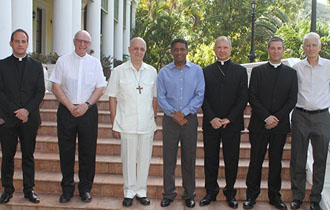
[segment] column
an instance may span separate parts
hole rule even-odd
[[[90,34],[92,38],[92,42],[89,50],[93,50],[95,52],[92,55],[97,58],[100,59],[100,50],[101,22],[101,0],[94,0],[92,1],[88,1],[87,8],[87,30]]]
[[[108,14],[103,14],[102,36],[102,51],[105,57],[110,55],[112,58],[114,55],[114,21],[114,0],[109,0],[108,5]]]
[[[53,49],[52,52],[55,53],[55,52],[59,55],[63,55],[72,52],[73,46],[72,25],[72,1],[62,0],[56,0],[52,2],[54,2],[53,13],[53,22],[52,20],[53,28],[53,36],[52,34],[53,40],[52,45]]]
[[[12,0],[12,6],[11,4],[12,14],[12,29],[13,31],[19,28],[23,29],[24,30],[28,33],[29,37],[29,46],[27,50],[27,52],[33,52],[33,25],[32,21],[33,5],[33,1],[31,0]],[[9,8],[5,8],[5,9],[9,9],[10,7]]]
[[[0,32],[1,30],[0,37],[0,47],[1,45],[0,54],[0,59],[2,59],[8,57],[10,54],[11,56],[12,51],[11,47],[9,45],[10,38],[12,31],[12,12],[11,8],[12,8],[11,0],[2,0],[0,10]]]
[[[132,12],[131,16],[132,20],[132,24],[131,28],[134,29],[135,29],[136,23],[135,25],[136,21],[136,11],[138,4],[137,0],[132,0]]]
[[[130,41],[130,36],[131,28],[130,24],[131,14],[130,15],[131,0],[127,0],[126,2],[127,2],[125,6],[126,6],[126,27],[124,31],[124,37],[123,48],[123,52],[124,54],[129,55],[128,48]]]
[[[74,37],[74,36],[77,32],[81,30],[81,21],[82,5],[81,0],[72,0],[72,37]]]
[[[114,40],[115,46],[115,52],[114,57],[117,59],[122,61],[123,59],[123,0],[118,0],[118,21],[115,25],[115,42]]]

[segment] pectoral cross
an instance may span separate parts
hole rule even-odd
[[[139,94],[141,94],[141,90],[144,88],[139,85],[136,89],[139,90]]]

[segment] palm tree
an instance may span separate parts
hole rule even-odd
[[[265,13],[256,20],[256,30],[255,35],[256,33],[256,38],[260,40],[267,40],[273,36],[279,28],[289,21],[289,20],[288,16],[280,9],[281,8],[270,6]]]

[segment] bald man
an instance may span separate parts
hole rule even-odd
[[[124,186],[124,195],[123,206],[131,206],[135,196],[142,205],[149,205],[150,201],[147,196],[147,180],[151,156],[154,133],[156,129],[155,118],[157,113],[156,86],[156,82],[157,72],[155,68],[143,62],[143,60],[146,50],[146,42],[141,38],[137,37],[132,39],[128,48],[130,56],[130,60],[115,68],[112,72],[106,94],[109,98],[113,136],[121,140],[121,156],[123,168]]]
[[[57,125],[58,139],[62,177],[62,194],[59,200],[62,203],[68,203],[73,195],[75,186],[74,181],[74,167],[75,159],[76,137],[78,135],[79,180],[78,187],[79,194],[83,202],[89,202],[93,199],[90,194],[95,174],[95,163],[97,139],[98,121],[98,112],[96,103],[103,94],[107,84],[105,79],[100,61],[94,57],[86,54],[91,44],[91,37],[87,31],[82,30],[76,33],[73,40],[75,48],[74,52],[60,57],[50,78],[52,85],[52,91],[60,103],[58,108],[57,117]]]

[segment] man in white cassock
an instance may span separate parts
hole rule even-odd
[[[149,205],[150,201],[147,196],[147,180],[152,151],[153,138],[156,128],[155,119],[157,111],[157,103],[156,82],[157,72],[155,68],[143,62],[143,60],[146,50],[146,43],[142,38],[136,37],[131,40],[129,48],[130,60],[115,68],[111,74],[106,93],[109,97],[113,136],[121,140],[121,154],[124,182],[124,195],[123,206],[131,206],[135,196],[142,205]]]

